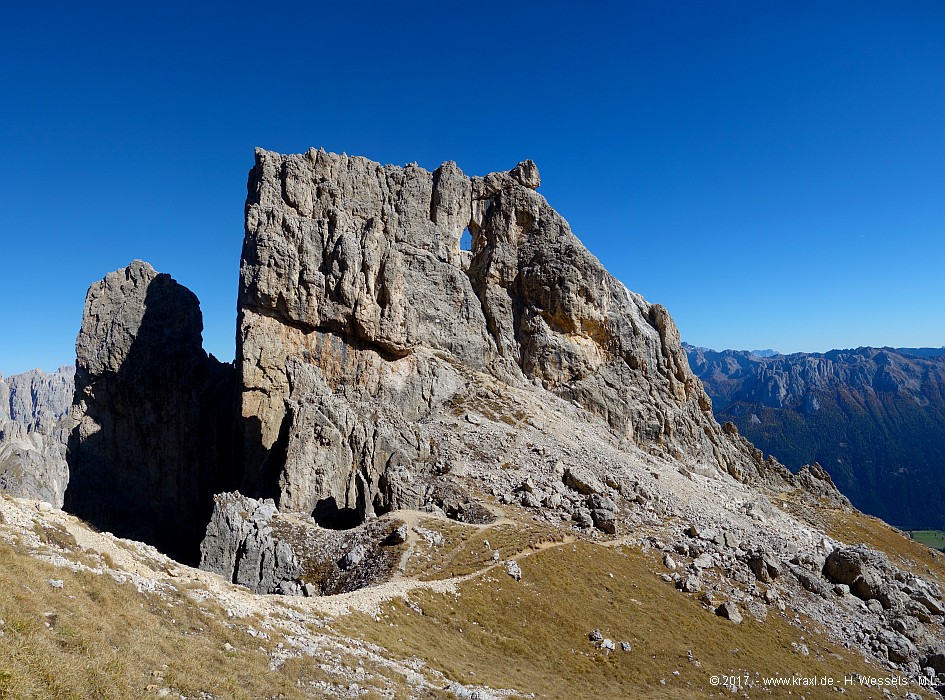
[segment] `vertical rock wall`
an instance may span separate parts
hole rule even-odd
[[[65,494],[65,508],[103,530],[147,542],[184,562],[197,562],[199,544],[213,508],[213,494],[226,489],[234,470],[236,379],[233,368],[207,356],[201,346],[202,320],[197,297],[166,274],[158,274],[146,262],[134,261],[131,265],[108,275],[89,289],[77,345],[76,387],[73,414],[77,424],[70,437],[68,451],[70,482]]]
[[[508,172],[468,178],[450,161],[431,173],[415,165],[394,168],[360,158],[312,150],[302,155],[281,155],[259,149],[249,179],[239,296],[238,370],[241,377],[246,470],[244,491],[275,498],[281,507],[307,512],[337,512],[357,520],[374,511],[412,504],[419,496],[401,475],[426,456],[418,424],[464,384],[464,372],[484,372],[512,385],[531,381],[601,417],[615,433],[639,445],[712,464],[739,477],[750,478],[760,467],[755,454],[719,427],[700,383],[691,373],[673,321],[666,310],[625,289],[573,235],[566,221],[535,191],[541,181],[536,166],[528,160]],[[465,228],[472,233],[472,251],[459,249]]]

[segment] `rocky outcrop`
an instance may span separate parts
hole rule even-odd
[[[53,374],[35,370],[3,379],[0,375],[0,489],[19,497],[33,498],[61,506],[68,478],[68,467],[66,463],[66,439],[73,426],[70,410],[74,388],[74,368],[66,365]]]
[[[197,297],[166,274],[159,274],[145,262],[136,261],[89,287],[78,341],[73,416],[77,424],[70,436],[68,450],[70,481],[64,496],[65,508],[101,529],[149,543],[185,562],[197,562],[197,549],[213,507],[212,495],[227,488],[234,469],[236,378],[232,367],[207,356],[201,347],[202,320]]]
[[[200,568],[225,576],[228,580],[245,586],[256,592],[265,593],[283,592],[287,583],[294,583],[301,572],[298,558],[286,541],[275,538],[270,524],[277,511],[272,500],[261,501],[241,496],[238,492],[218,494],[214,499],[214,510],[201,546]]]
[[[690,370],[674,323],[665,308],[649,303],[613,278],[572,233],[566,221],[534,190],[541,181],[535,165],[528,160],[510,171],[469,178],[451,161],[431,173],[413,164],[402,168],[314,150],[302,155],[282,155],[258,149],[249,180],[240,282],[238,355],[247,464],[244,491],[274,497],[281,508],[315,514],[321,520],[360,521],[372,513],[421,504],[425,493],[409,477],[433,457],[423,421],[467,386],[469,373],[484,373],[510,386],[537,385],[597,416],[629,444],[707,464],[746,480],[759,476],[767,467],[715,423],[708,398]],[[460,249],[464,229],[472,234],[472,251]]]
[[[216,495],[214,509],[205,538],[200,546],[200,568],[217,573],[258,593],[277,593],[287,595],[325,595],[351,591],[390,578],[410,536],[407,526],[395,520],[372,520],[358,527],[345,530],[323,529],[309,518],[279,512],[272,500],[258,500],[233,492]]]

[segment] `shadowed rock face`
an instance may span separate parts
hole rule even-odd
[[[69,438],[68,461],[71,474],[64,507],[102,530],[147,542],[184,562],[197,562],[197,548],[213,508],[213,494],[227,487],[234,463],[236,384],[233,368],[207,356],[201,347],[202,319],[197,298],[168,275],[155,272],[147,263],[137,261],[91,286],[86,299],[82,327],[77,340],[76,382],[73,415],[77,425]]]
[[[690,370],[674,323],[666,310],[625,289],[573,235],[566,221],[534,190],[541,181],[534,163],[526,161],[511,171],[469,178],[451,161],[431,173],[413,164],[400,168],[314,150],[302,155],[284,155],[258,150],[249,178],[239,297],[238,369],[241,377],[246,467],[243,491],[277,499],[280,508],[313,513],[321,520],[360,520],[370,513],[417,505],[422,497],[403,475],[430,455],[418,425],[464,385],[464,372],[483,372],[516,387],[532,382],[600,416],[616,434],[639,446],[711,464],[740,478],[755,477],[762,468],[756,453],[732,432],[723,432],[712,416],[710,401]],[[472,233],[472,251],[461,250],[460,240],[466,228]]]

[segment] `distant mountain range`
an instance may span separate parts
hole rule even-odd
[[[945,348],[862,348],[816,353],[766,356],[758,351],[716,351],[684,345],[693,371],[702,380],[719,421],[732,421],[742,434],[767,454],[772,454],[793,470],[816,460],[829,472],[840,489],[860,509],[906,529],[945,529]]]

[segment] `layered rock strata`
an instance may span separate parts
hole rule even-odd
[[[89,288],[78,340],[73,416],[77,423],[69,439],[68,454],[70,481],[64,496],[65,508],[103,530],[149,543],[185,562],[197,562],[197,549],[213,508],[212,495],[227,488],[234,466],[236,378],[232,367],[207,356],[201,346],[202,320],[197,297],[166,274],[159,274],[145,262],[135,261],[127,267],[110,274]]]
[[[357,522],[376,512],[419,505],[424,495],[409,478],[434,456],[422,422],[467,385],[469,372],[487,374],[510,386],[537,385],[601,418],[627,444],[708,464],[744,480],[767,470],[754,453],[715,423],[708,398],[691,372],[673,320],[662,306],[648,303],[609,274],[572,233],[566,221],[535,190],[541,178],[530,160],[509,171],[469,178],[451,161],[431,173],[417,166],[384,166],[366,159],[311,150],[303,155],[281,155],[259,149],[249,177],[239,296],[238,369],[240,373],[247,468],[244,491],[275,497],[280,508],[313,513],[320,519]],[[461,237],[469,229],[473,249],[461,250]]]

